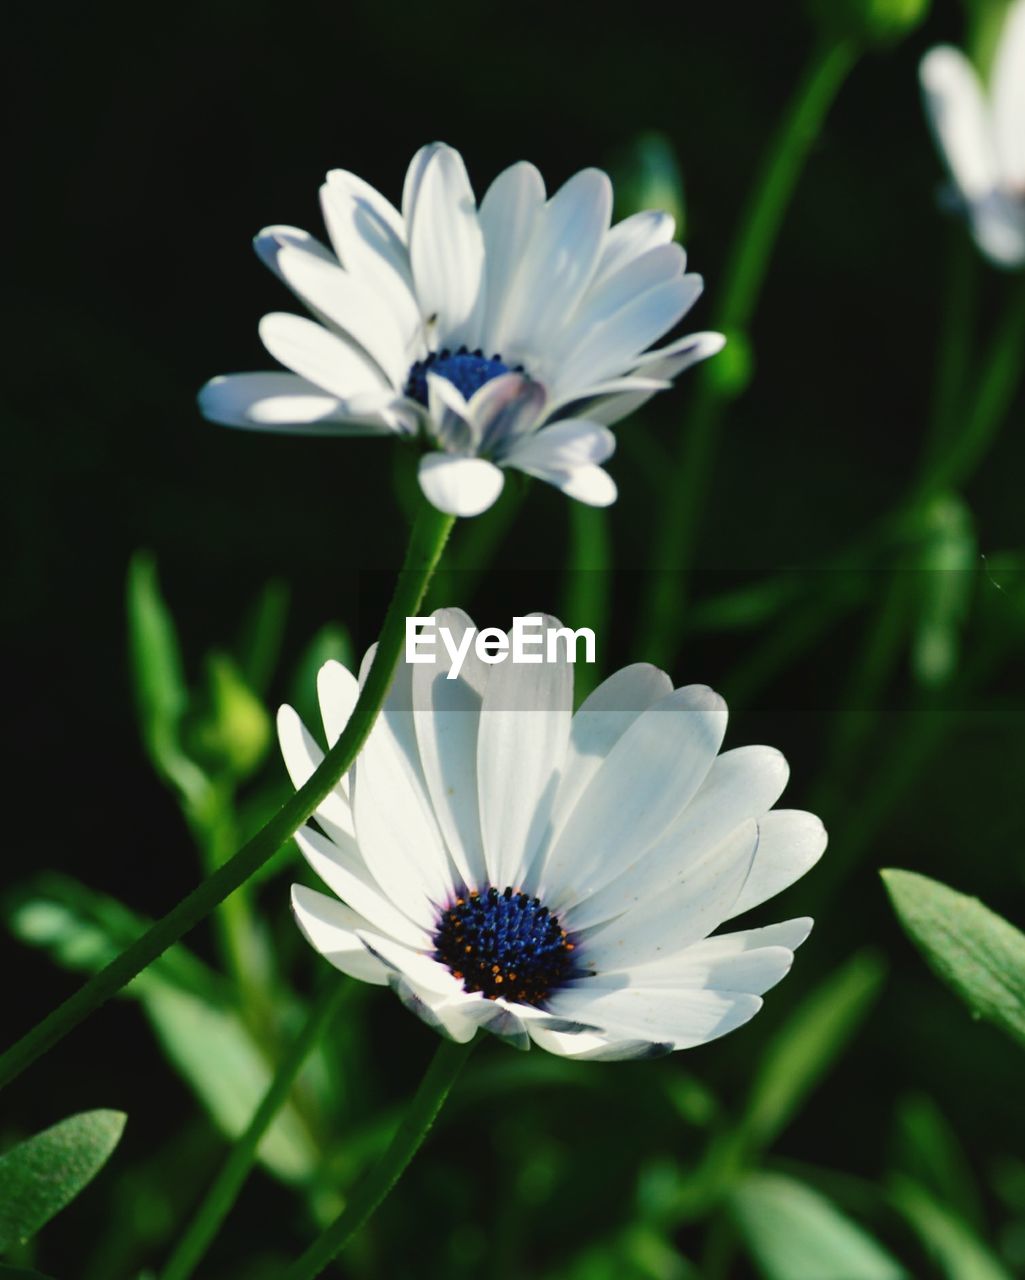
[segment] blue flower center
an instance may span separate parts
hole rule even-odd
[[[453,352],[447,348],[432,353],[422,360],[417,361],[410,370],[405,388],[405,394],[426,407],[428,402],[427,373],[431,372],[445,378],[454,385],[467,401],[482,386],[493,379],[511,371],[522,372],[522,365],[512,369],[497,356],[486,357],[480,349],[471,352],[464,346]]]
[[[492,887],[460,896],[442,913],[434,938],[434,958],[447,966],[468,992],[483,992],[488,999],[501,998],[537,1006],[575,973],[573,956],[575,943],[557,918],[537,899],[508,887],[501,891]]]

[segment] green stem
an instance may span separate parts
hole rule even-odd
[[[563,620],[574,628],[587,627],[593,630],[599,644],[607,633],[611,606],[611,547],[607,511],[572,501],[568,505],[570,527],[568,565],[562,609]],[[596,685],[599,665],[577,664],[574,681],[575,695],[578,701],[587,695]]]
[[[391,1143],[378,1163],[353,1194],[341,1215],[285,1273],[283,1280],[310,1280],[318,1275],[367,1221],[391,1191],[419,1149],[444,1103],[472,1047],[472,1042],[460,1045],[444,1039],[438,1047],[427,1072]]]
[[[185,1280],[192,1275],[236,1200],[255,1162],[259,1145],[273,1120],[287,1099],[296,1077],[310,1052],[337,1012],[352,987],[333,975],[311,1010],[307,1022],[279,1064],[276,1073],[244,1132],[237,1140],[211,1188],[181,1238],[160,1280]]]
[[[818,136],[829,109],[859,53],[856,43],[844,38],[817,47],[767,153],[738,229],[719,295],[720,301],[712,326],[734,335],[747,327],[755,308],[782,222],[812,144]],[[666,666],[673,657],[681,624],[683,594],[714,455],[714,449],[727,389],[712,368],[700,372],[691,416],[676,457],[668,490],[673,499],[663,507],[663,518],[654,550],[654,572],[643,618],[643,649],[651,661]]]
[[[417,613],[454,521],[425,503],[416,518],[403,566],[381,630],[377,651],[353,712],[343,732],[313,775],[242,848],[66,1001],[55,1009],[0,1057],[0,1087],[7,1084],[116,993],[166,949],[196,925],[275,854],[312,813],[351,766],[366,739],[388,692],[395,668],[403,652],[406,616]]]

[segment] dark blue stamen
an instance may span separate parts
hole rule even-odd
[[[447,348],[430,354],[425,359],[417,361],[410,370],[405,388],[405,394],[426,407],[428,403],[427,373],[431,372],[443,377],[453,384],[467,400],[482,386],[493,379],[511,371],[522,372],[522,365],[512,369],[497,356],[486,357],[480,349],[471,352],[464,346],[454,352]]]
[[[537,899],[508,887],[501,891],[492,887],[458,896],[442,913],[434,938],[434,958],[447,966],[468,992],[483,992],[489,999],[501,998],[538,1006],[558,987],[574,975],[574,941],[556,918]]]

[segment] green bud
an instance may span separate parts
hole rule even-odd
[[[928,15],[931,0],[807,0],[812,18],[823,31],[834,38],[854,38],[872,45],[885,45],[898,41],[917,27]]]
[[[725,348],[703,366],[704,376],[709,379],[719,395],[726,400],[738,397],[745,391],[753,375],[754,359],[752,348],[746,334],[738,330],[727,331]]]
[[[231,658],[219,651],[207,656],[205,670],[205,687],[190,718],[188,738],[192,754],[214,772],[226,771],[238,780],[249,776],[264,759],[271,740],[271,723],[267,710],[252,690]]]
[[[685,216],[683,181],[672,143],[664,133],[648,132],[640,135],[613,157],[611,167],[615,189],[617,220],[644,210],[659,210],[669,213],[675,219],[677,239],[682,236]]]

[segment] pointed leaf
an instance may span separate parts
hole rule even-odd
[[[120,1139],[126,1118],[123,1112],[96,1110],[75,1115],[28,1139],[0,1157],[0,1251],[6,1251],[26,1241],[81,1192],[105,1164]]]
[[[900,922],[938,976],[958,993],[976,1015],[995,1023],[1025,1046],[1025,934],[976,899],[962,894],[937,881],[910,871],[891,869],[880,873]]]
[[[900,1178],[895,1184],[892,1197],[895,1205],[919,1236],[927,1253],[936,1263],[947,1280],[1013,1280],[1012,1275],[958,1214],[934,1198],[910,1179]]]
[[[766,1280],[902,1280],[907,1274],[900,1264],[859,1226],[839,1211],[831,1202],[806,1185],[779,1174],[749,1174],[729,1198],[732,1215],[750,1253]]]
[[[236,650],[238,665],[250,688],[262,696],[266,695],[279,660],[289,606],[289,587],[281,579],[273,579],[267,583],[254,602],[243,624]]]

